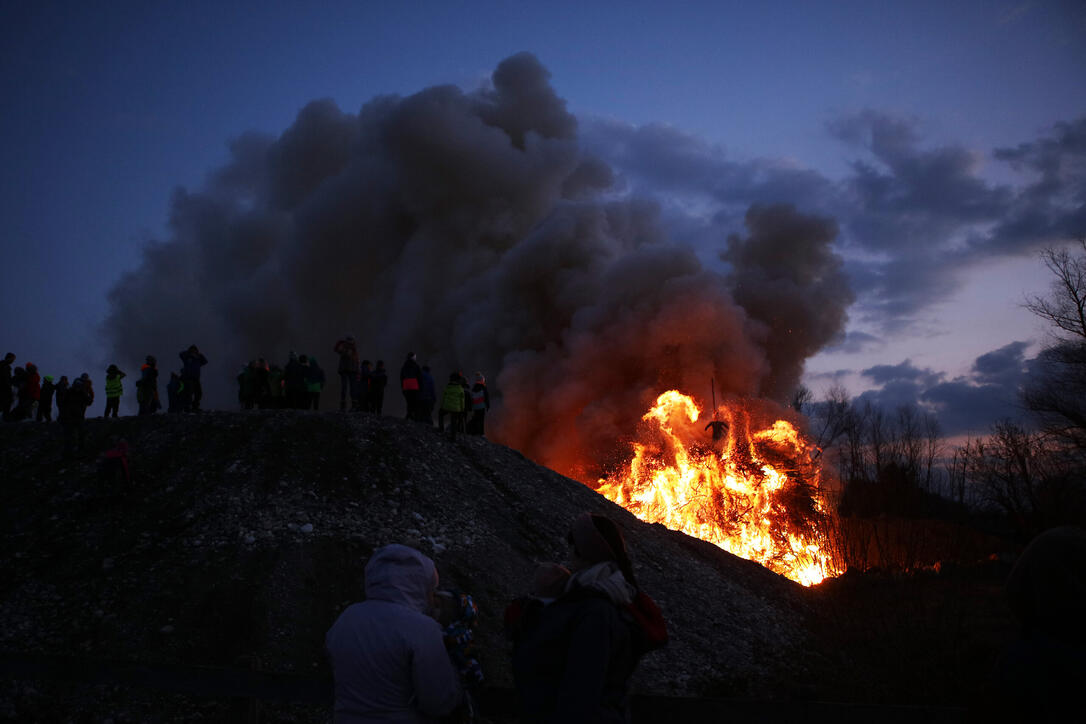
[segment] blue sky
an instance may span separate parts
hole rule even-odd
[[[1078,2],[629,3],[325,3],[319,9],[305,3],[109,3],[107,9],[46,2],[4,5],[0,13],[0,91],[6,100],[0,123],[1,306],[5,311],[0,344],[53,374],[71,374],[91,368],[103,356],[97,328],[108,311],[107,294],[122,272],[138,269],[144,242],[165,237],[174,188],[198,189],[229,158],[228,143],[249,130],[280,135],[309,101],[328,97],[349,114],[379,94],[409,95],[437,83],[477,89],[506,56],[531,51],[551,74],[550,83],[578,120],[579,139],[621,173],[630,193],[655,199],[675,237],[712,264],[728,232],[742,232],[742,212],[749,203],[794,202],[800,211],[835,218],[843,230],[838,241],[857,299],[850,311],[850,342],[809,360],[807,383],[817,390],[836,379],[891,404],[910,398],[967,401],[953,393],[993,393],[976,360],[998,350],[1011,368],[1023,371],[1045,330],[1017,306],[1025,294],[1045,293],[1048,280],[1035,251],[1060,239],[1085,212],[1082,121],[1086,115],[1086,9]],[[985,415],[947,422],[957,431],[984,431]],[[1002,393],[1015,383],[1004,375]]]

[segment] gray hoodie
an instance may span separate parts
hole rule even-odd
[[[441,625],[427,614],[438,579],[436,568],[430,559],[413,548],[394,544],[378,549],[368,561],[365,571],[366,601],[351,605],[341,615],[326,635],[326,647],[330,656],[335,680],[335,720],[336,724],[382,722],[412,724],[430,722],[456,708],[462,697],[459,678],[444,648]]]

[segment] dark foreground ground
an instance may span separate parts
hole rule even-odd
[[[634,685],[636,720],[849,721],[958,721],[979,698],[998,655],[1016,633],[1000,591],[1009,566],[987,562],[917,576],[849,575],[809,590],[688,536],[644,524],[584,487],[482,438],[449,441],[432,430],[402,420],[331,413],[258,412],[88,421],[86,451],[68,460],[58,428],[27,423],[0,425],[0,568],[4,571],[0,599],[0,719],[12,721],[132,722],[157,721],[330,722],[328,668],[322,652],[323,634],[345,606],[361,597],[361,567],[372,549],[391,541],[412,544],[435,558],[446,584],[472,592],[484,616],[476,635],[491,687],[481,695],[483,722],[511,721],[513,706],[501,614],[507,601],[525,590],[535,562],[562,558],[567,524],[581,510],[607,513],[623,525],[642,585],[659,601],[672,629],[670,647],[645,657]],[[131,448],[133,488],[98,479],[97,456],[123,436]]]

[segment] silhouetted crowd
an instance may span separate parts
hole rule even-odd
[[[0,364],[0,413],[5,421],[52,421],[54,403],[59,423],[72,428],[79,443],[80,425],[94,401],[94,388],[88,373],[83,373],[70,382],[68,377],[41,376],[35,363],[15,367],[15,354],[9,352]],[[437,407],[437,428],[455,438],[456,434],[484,435],[484,420],[491,403],[484,374],[476,372],[472,383],[459,371],[452,371],[439,399],[429,365],[420,365],[414,353],[409,353],[400,369],[400,388],[404,397],[408,419],[434,426],[434,412]],[[270,364],[262,357],[252,360],[237,373],[238,400],[242,409],[284,409],[317,410],[326,381],[325,373],[313,355],[291,352],[285,365]],[[333,349],[338,358],[337,373],[340,379],[339,410],[382,414],[389,375],[383,360],[360,359],[355,339],[349,335],[337,341]],[[209,361],[194,343],[178,354],[180,366],[163,385],[169,413],[200,412],[202,397],[201,370]],[[162,409],[158,363],[155,355],[147,355],[135,383],[139,415],[151,415]],[[111,363],[106,371],[104,388],[106,403],[102,417],[117,418],[127,374]]]

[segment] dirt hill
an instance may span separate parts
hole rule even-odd
[[[712,693],[763,697],[779,693],[780,681],[802,681],[811,661],[806,604],[800,587],[756,565],[680,534],[643,523],[580,484],[530,462],[514,451],[479,438],[463,437],[454,442],[424,426],[386,417],[330,413],[254,412],[87,421],[87,453],[67,461],[57,426],[5,425],[1,475],[5,481],[4,531],[0,554],[9,581],[0,604],[0,643],[7,651],[60,653],[112,660],[254,668],[277,672],[324,672],[323,635],[345,605],[360,599],[362,566],[373,548],[395,541],[415,546],[435,558],[444,585],[472,592],[483,614],[477,637],[489,680],[500,686],[511,685],[500,617],[509,599],[526,591],[536,562],[567,558],[566,534],[571,519],[584,510],[609,514],[623,526],[641,584],[660,603],[674,638],[669,647],[644,659],[638,690],[679,695]],[[122,437],[129,443],[133,490],[97,478],[97,454]]]
[[[643,659],[634,687],[639,693],[777,700],[832,695],[828,687],[849,659],[826,638],[829,621],[823,596],[701,541],[638,520],[592,491],[483,438],[462,437],[454,441],[418,423],[368,415],[263,411],[87,421],[86,451],[68,460],[58,425],[4,424],[0,441],[0,479],[4,480],[0,564],[5,573],[0,602],[0,655],[67,656],[83,660],[165,667],[183,665],[328,678],[322,638],[343,607],[362,598],[363,563],[375,548],[393,541],[415,546],[435,559],[445,586],[473,593],[482,613],[477,638],[488,680],[496,687],[511,686],[506,645],[501,629],[502,612],[510,599],[526,591],[536,562],[564,560],[569,522],[582,511],[601,512],[617,520],[625,534],[639,581],[659,604],[670,626],[671,644]],[[215,721],[238,702],[132,691],[118,684],[57,685],[26,675],[7,682],[0,693],[0,715],[59,717],[78,711],[94,721],[169,720],[179,710]],[[130,446],[132,490],[98,479],[98,454],[122,437]],[[260,721],[324,721],[328,712],[319,706],[295,704],[264,713]]]

